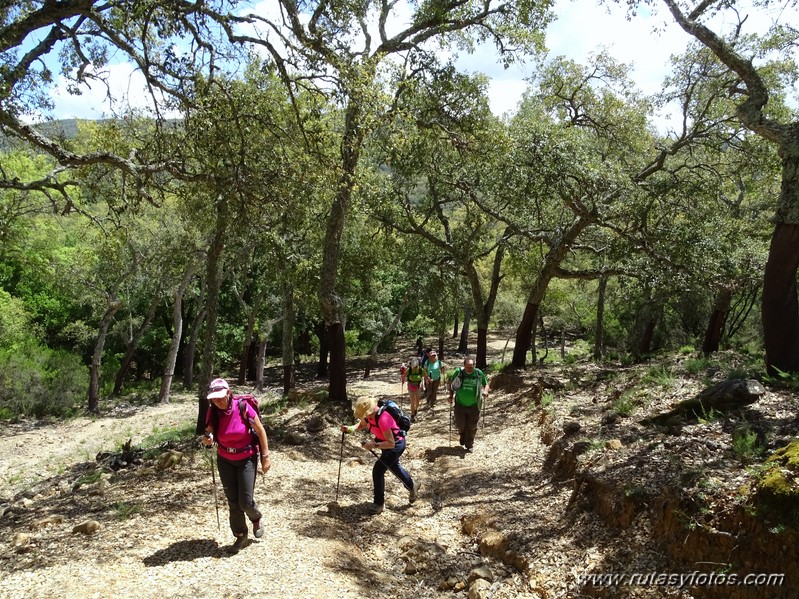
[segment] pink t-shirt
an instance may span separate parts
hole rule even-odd
[[[367,423],[369,427],[370,434],[374,435],[378,441],[385,441],[389,431],[391,431],[396,441],[399,429],[394,419],[388,411],[384,410],[375,424],[374,418],[368,418]]]
[[[238,405],[240,401],[234,398],[226,412],[218,411],[219,421],[216,433],[217,449],[218,454],[228,460],[239,460],[248,458],[256,452],[254,447],[246,451],[231,453],[224,450],[221,446],[229,448],[243,448],[253,444],[253,437],[249,430],[242,420]],[[245,403],[246,414],[250,422],[257,416],[251,406]],[[211,409],[216,409],[211,405],[206,417],[206,423],[210,424]]]

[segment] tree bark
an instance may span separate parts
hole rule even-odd
[[[468,354],[468,339],[472,309],[471,303],[464,306],[464,314],[463,325],[461,330],[458,348],[458,353],[465,355]]]
[[[599,279],[596,316],[595,335],[595,339],[593,353],[594,360],[600,360],[604,353],[604,316],[606,293],[608,280],[608,276],[603,274]]]
[[[563,233],[559,239],[553,241],[543,263],[531,290],[522,320],[517,330],[513,356],[511,364],[512,368],[524,368],[526,364],[526,354],[531,342],[532,330],[536,314],[546,293],[549,283],[556,273],[559,266],[567,254],[571,246],[580,233],[591,224],[596,221],[596,217],[592,212],[579,213],[571,224]]]
[[[115,377],[115,383],[111,395],[116,396],[120,393],[126,375],[142,337],[151,324],[161,298],[159,294],[154,297],[142,322],[132,336],[131,340],[127,345],[126,352]]]
[[[731,305],[732,297],[732,289],[727,286],[723,286],[718,292],[715,299],[713,308],[705,334],[702,349],[703,353],[706,357],[719,350],[720,343]]]
[[[329,383],[329,399],[332,401],[347,402],[345,363],[345,353],[346,349],[344,333],[345,313],[345,300],[338,291],[337,282],[341,251],[341,239],[345,224],[353,189],[356,181],[356,173],[365,131],[362,115],[362,103],[366,101],[353,91],[350,95],[345,114],[341,148],[342,172],[331,208],[324,241],[320,278],[319,295],[321,310],[328,332],[331,365]]]
[[[169,398],[178,352],[182,338],[183,328],[183,318],[182,314],[183,298],[187,288],[197,271],[199,264],[195,262],[189,266],[180,284],[174,294],[174,300],[172,314],[173,333],[164,368],[161,385],[159,393],[159,403],[164,404],[169,403]]]
[[[91,362],[90,373],[90,379],[88,393],[88,411],[92,413],[99,413],[99,382],[103,351],[109,327],[116,313],[122,306],[122,302],[112,296],[108,301],[105,312],[101,320]]]
[[[196,430],[196,434],[202,434],[206,426],[205,419],[209,404],[207,398],[207,388],[213,377],[216,350],[218,311],[220,283],[220,268],[224,247],[226,215],[227,215],[226,204],[224,200],[220,200],[220,206],[213,240],[209,250],[206,265],[206,304],[207,314],[200,375],[200,383],[198,387],[198,412]]]
[[[782,372],[799,373],[799,307],[797,303],[796,273],[799,266],[799,225],[778,222],[773,233],[765,271],[762,304],[762,315],[767,369],[770,375],[775,376]]]
[[[328,375],[328,358],[329,354],[328,347],[328,333],[324,321],[320,321],[315,324],[314,329],[316,335],[319,341],[319,358],[317,370],[317,378],[326,378]]]
[[[294,289],[291,283],[287,281],[283,283],[283,318],[282,349],[283,379],[283,394],[287,395],[290,389],[295,386],[294,347],[293,339],[295,318],[294,293]]]

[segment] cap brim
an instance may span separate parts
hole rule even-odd
[[[228,394],[228,390],[224,389],[218,391],[212,392],[208,394],[207,399],[210,400],[224,397]]]

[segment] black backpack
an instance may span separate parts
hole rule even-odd
[[[381,399],[377,401],[378,409],[375,415],[375,423],[383,412],[383,411],[387,411],[394,419],[400,430],[401,436],[405,437],[411,426],[411,420],[394,401]]]

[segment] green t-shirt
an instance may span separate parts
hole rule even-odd
[[[406,372],[406,380],[411,384],[419,386],[427,371],[421,366],[414,369],[409,367]]]
[[[446,368],[441,361],[437,359],[435,362],[428,361],[426,368],[428,372],[428,376],[434,381],[441,379],[441,371]]]
[[[458,368],[450,375],[449,380],[452,381],[457,377],[461,376],[462,380],[460,388],[455,391],[455,403],[464,407],[470,407],[478,404],[482,394],[482,390],[487,384],[487,379],[483,372],[476,367],[470,375],[462,368]]]

